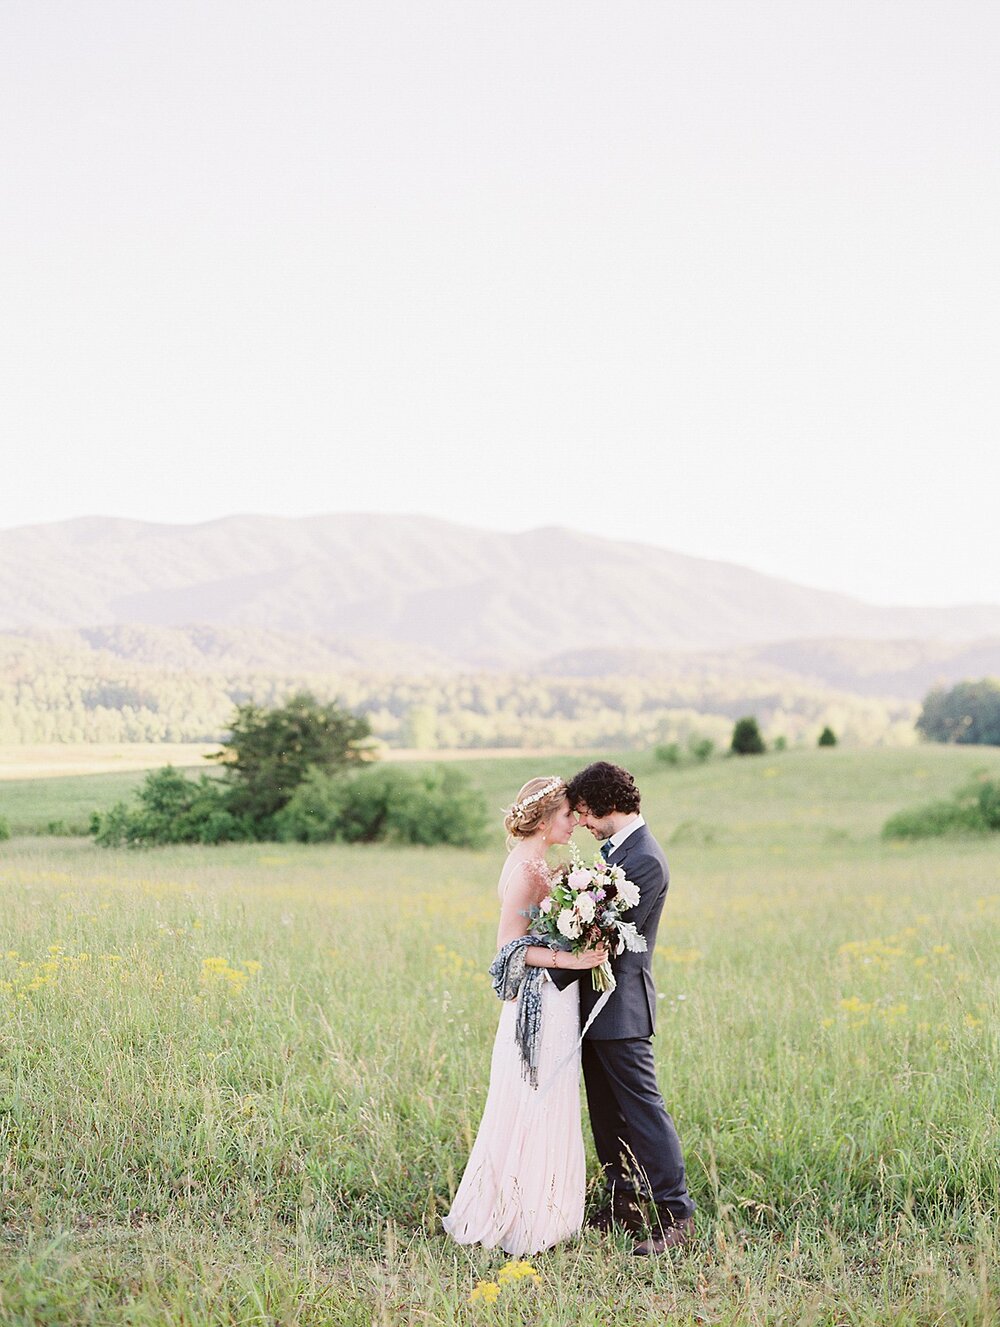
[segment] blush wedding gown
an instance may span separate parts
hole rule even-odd
[[[582,1226],[585,1191],[585,1167],[579,1083],[580,1063],[579,981],[573,981],[561,992],[543,971],[541,1031],[537,1090],[523,1076],[521,1055],[515,1039],[517,1001],[504,1001],[493,1050],[488,1093],[479,1130],[450,1212],[443,1220],[444,1230],[459,1244],[479,1243],[488,1248],[499,1246],[509,1255],[522,1258],[548,1248],[578,1232]]]

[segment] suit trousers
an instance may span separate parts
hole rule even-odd
[[[612,1040],[585,1038],[581,1049],[589,1113],[598,1156],[610,1187],[644,1194],[666,1208],[678,1219],[693,1215],[696,1207],[686,1188],[685,1170],[679,1137],[658,1088],[651,1040],[643,1037]]]

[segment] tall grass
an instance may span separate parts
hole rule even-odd
[[[498,1007],[484,974],[493,949],[500,839],[487,851],[251,845],[112,853],[83,842],[22,839],[4,845],[0,883],[0,1154],[3,1158],[0,1321],[15,1323],[734,1323],[992,1323],[998,1317],[998,996],[1000,900],[996,849],[981,842],[888,845],[877,836],[885,812],[959,783],[968,763],[938,754],[836,751],[673,769],[637,764],[648,817],[667,845],[674,876],[655,962],[661,1001],[656,1050],[662,1087],[680,1133],[700,1214],[698,1247],[676,1259],[632,1260],[627,1243],[593,1235],[533,1260],[540,1277],[506,1284],[494,1306],[468,1298],[478,1279],[492,1279],[503,1258],[451,1245],[438,1230],[479,1122]],[[499,806],[528,767],[509,761],[479,768],[480,781]]]

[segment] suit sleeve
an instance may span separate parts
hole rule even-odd
[[[556,987],[561,991],[567,988],[570,983],[579,979],[583,969],[547,968],[545,970]]]

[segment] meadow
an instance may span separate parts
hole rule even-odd
[[[451,1245],[439,1230],[480,1119],[498,1007],[485,973],[493,953],[501,831],[486,850],[258,845],[114,852],[37,831],[120,797],[129,774],[4,783],[18,837],[0,845],[0,1198],[0,1322],[15,1324],[538,1324],[950,1324],[983,1327],[1000,1320],[998,1053],[1000,946],[1000,846],[994,837],[890,845],[878,833],[892,811],[950,793],[978,767],[1000,776],[1000,751],[924,747],[892,751],[798,751],[670,769],[646,755],[625,757],[644,791],[644,812],[669,853],[673,877],[654,965],[661,1002],[656,1051],[662,1089],[679,1130],[699,1211],[696,1247],[663,1260],[633,1260],[626,1241],[592,1235],[505,1271],[503,1255]],[[466,767],[498,810],[528,774],[573,771],[579,760],[469,762]],[[501,1287],[494,1302],[472,1294],[480,1281]]]

